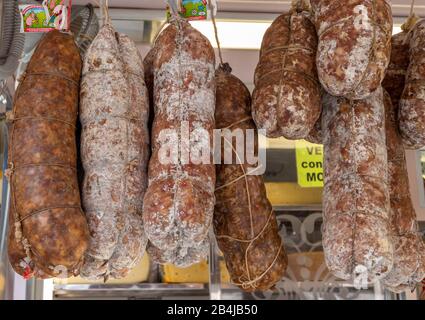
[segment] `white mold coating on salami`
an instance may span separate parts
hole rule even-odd
[[[391,229],[394,246],[394,266],[391,272],[384,278],[383,283],[390,291],[398,292],[407,286],[414,287],[425,277],[424,244],[417,222],[417,218],[410,194],[409,183],[406,159],[403,143],[398,130],[396,113],[397,107],[392,105],[390,95],[384,91],[384,96],[386,116],[386,134],[389,170],[390,201],[391,205]]]
[[[393,263],[393,248],[390,237],[388,173],[383,100],[381,87],[372,96],[364,100],[353,101],[328,95],[324,96],[324,109],[322,117],[322,125],[325,153],[324,169],[325,173],[325,183],[323,199],[324,211],[324,223],[323,244],[327,266],[334,275],[343,279],[358,279],[364,277],[369,281],[374,281],[383,277],[391,270]]]
[[[410,64],[407,71],[405,88],[400,101],[399,120],[400,131],[404,142],[410,148],[419,149],[425,146],[425,62],[425,19],[416,24],[411,33],[410,44]]]
[[[252,114],[258,128],[266,131],[266,135],[271,138],[284,137],[288,139],[303,139],[309,134],[321,113],[320,94],[320,84],[318,80],[315,61],[317,46],[317,36],[309,12],[294,13],[283,14],[276,18],[264,36],[262,43],[259,62],[255,72],[255,89],[253,93]]]
[[[108,278],[123,278],[135,267],[142,257],[147,243],[147,238],[144,233],[142,215],[143,198],[147,185],[147,165],[149,153],[149,136],[148,127],[149,107],[147,90],[144,81],[143,63],[134,43],[126,36],[116,33],[112,26],[106,24],[101,30],[89,49],[85,58],[81,91],[80,117],[83,129],[81,151],[85,174],[82,193],[83,197],[83,204],[89,223],[91,234],[91,241],[81,273],[83,277],[91,279]]]
[[[384,77],[390,58],[392,27],[392,19],[391,8],[388,2],[384,0],[342,0],[338,1],[328,0],[312,0],[311,2],[315,17],[315,21],[319,39],[317,54],[317,67],[320,81],[328,93],[335,96],[342,96],[352,99],[362,99],[367,97],[379,87]]]
[[[153,60],[154,80],[154,103],[155,115],[152,133],[152,155],[149,165],[149,187],[145,196],[144,211],[144,225],[150,241],[166,262],[182,265],[188,260],[190,265],[195,259],[186,258],[188,250],[200,248],[206,241],[214,210],[215,168],[211,161],[212,141],[214,125],[215,99],[214,65],[215,61],[214,52],[208,40],[186,22],[180,20],[172,22],[161,34],[155,43],[156,55]],[[196,163],[193,157],[186,158],[181,151],[192,151],[185,154],[193,156],[195,150],[207,150],[208,163]],[[164,151],[170,146],[176,146],[173,162],[164,163]]]
[[[199,263],[206,259],[208,255],[210,247],[209,240],[205,239],[203,242],[195,246],[187,247],[179,247],[175,249],[167,250],[162,250],[157,248],[150,243],[148,246],[147,251],[149,255],[153,262],[160,264],[170,263],[177,267],[181,268],[185,268],[197,263]]]

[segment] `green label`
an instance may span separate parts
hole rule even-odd
[[[309,143],[305,141],[296,141],[296,157],[297,169],[298,183],[301,187],[308,188],[314,188],[323,187],[323,146]]]
[[[180,8],[179,10],[179,14],[184,18],[188,20],[206,20],[207,18],[207,14],[208,10],[207,5],[207,0],[181,0]],[[167,19],[171,19],[171,15],[169,7],[167,5]]]
[[[70,10],[72,1],[70,0],[44,0],[41,5],[19,5],[19,9],[21,17],[21,32],[48,32],[55,29],[65,31],[69,31]]]

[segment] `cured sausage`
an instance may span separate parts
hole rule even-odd
[[[391,290],[397,292],[405,291],[406,287],[413,286],[413,287],[425,277],[425,255],[424,244],[418,228],[417,219],[410,195],[409,184],[405,152],[401,138],[398,131],[395,109],[392,104],[390,95],[384,91],[384,96],[386,116],[386,132],[388,156],[390,196],[391,210],[391,225],[392,237],[394,245],[394,266],[392,270],[385,278],[382,282]]]
[[[87,52],[84,62],[82,79],[80,117],[82,125],[82,143],[81,147],[82,161],[85,171],[83,187],[83,204],[89,221],[91,240],[81,272],[82,277],[92,279],[123,278],[136,266],[142,257],[148,241],[143,228],[142,212],[143,199],[147,186],[147,167],[149,152],[149,139],[148,124],[149,110],[148,95],[144,80],[143,62],[134,43],[126,36],[116,33],[111,24],[106,24],[100,31]]]
[[[154,61],[154,103],[155,115],[152,132],[152,155],[149,165],[149,186],[145,196],[143,213],[145,229],[152,245],[163,251],[172,251],[179,255],[185,253],[188,248],[196,248],[202,245],[207,237],[212,220],[214,209],[215,168],[211,158],[214,123],[215,97],[214,65],[215,61],[214,51],[208,40],[187,22],[176,17],[160,35],[155,44],[159,48]],[[179,260],[183,257],[176,257],[172,260]]]
[[[149,106],[150,104],[149,113],[149,126],[150,132],[153,126],[154,114],[154,69],[153,71],[154,66],[153,64],[158,52],[158,46],[154,45],[145,57],[143,61],[145,81],[149,96]]]
[[[194,247],[180,247],[174,250],[162,250],[156,247],[151,243],[148,244],[147,251],[152,261],[159,264],[171,263],[177,267],[184,268],[201,261],[207,257],[209,250],[209,241],[204,240],[204,242]],[[147,54],[144,60],[145,79],[149,94],[150,100],[150,109],[151,115],[149,123],[150,123],[149,127],[152,128],[154,117],[154,61],[158,54],[159,45],[154,44],[150,51]]]
[[[255,72],[255,89],[253,95],[253,116],[258,128],[266,130],[267,136],[272,138],[283,137],[290,139],[304,139],[309,133],[321,114],[320,93],[320,85],[318,81],[315,60],[317,45],[317,38],[315,29],[308,12],[302,11],[281,15],[273,23],[267,31],[263,39],[260,55],[260,61]]]
[[[390,63],[387,69],[384,80],[382,84],[383,88],[387,91],[391,98],[392,104],[396,110],[398,110],[399,102],[403,92],[405,85],[405,79],[410,60],[409,53],[409,41],[407,41],[409,34],[405,32],[400,32],[392,37],[392,42],[391,58]]]
[[[319,118],[319,119],[316,123],[313,128],[305,139],[306,140],[311,143],[316,144],[323,144],[323,136],[321,126],[321,118]]]
[[[367,99],[354,101],[326,95],[324,99],[324,109],[322,117],[322,125],[325,157],[324,164],[324,192],[323,196],[324,216],[323,243],[326,261],[329,270],[336,276],[343,279],[353,278],[359,281],[373,281],[383,277],[390,272],[393,265],[393,248],[390,235],[390,213],[387,154],[385,135],[385,120],[382,88],[380,88]]]
[[[209,240],[207,237],[203,242],[193,247],[179,247],[175,249],[169,250],[161,250],[156,247],[150,242],[147,249],[149,256],[155,263],[159,264],[163,264],[170,263],[177,267],[181,268],[185,268],[197,263],[198,263],[207,258],[210,247]]]
[[[399,105],[399,125],[401,134],[404,141],[407,146],[414,149],[419,149],[425,146],[425,110],[424,106],[425,102],[425,20],[420,20],[415,26],[411,32],[411,38],[409,42],[410,48],[409,52],[410,56],[410,63],[407,71],[405,87]]]
[[[234,164],[224,164],[225,147],[232,143],[234,158],[238,149],[236,142],[228,142],[223,131],[222,154],[222,164],[217,165],[217,177],[216,204],[214,218],[214,226],[218,244],[224,256],[233,283],[237,285],[246,291],[267,290],[274,286],[283,277],[288,263],[286,253],[279,235],[277,221],[271,205],[267,198],[265,186],[262,176],[254,174],[254,170],[248,163]],[[251,99],[249,91],[241,81],[231,74],[231,68],[226,64],[220,66],[216,73],[216,100],[216,125],[218,129],[241,130],[245,132],[256,129],[251,117]]]
[[[332,95],[345,97],[349,99],[362,99],[367,97],[377,90],[385,76],[385,71],[390,61],[392,28],[393,24],[390,4],[385,0],[311,0],[311,4],[314,14],[314,18],[319,39],[317,54],[317,68],[320,81],[327,92]]]
[[[25,277],[47,278],[56,276],[67,277],[78,274],[84,253],[87,249],[89,236],[87,222],[81,207],[80,194],[76,170],[77,162],[76,129],[78,110],[78,97],[81,69],[81,58],[72,36],[56,31],[52,31],[44,36],[34,53],[16,93],[13,113],[8,116],[11,121],[10,134],[9,157],[10,168],[7,172],[11,189],[8,251],[10,263],[16,272]]]

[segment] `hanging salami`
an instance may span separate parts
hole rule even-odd
[[[328,93],[335,96],[341,96],[351,99],[362,99],[368,97],[380,86],[390,59],[392,29],[393,25],[391,7],[387,0],[311,0],[315,23],[319,39],[317,54],[317,68],[320,81]]]
[[[425,245],[419,232],[416,215],[410,195],[407,167],[404,147],[398,131],[395,109],[392,104],[390,95],[384,91],[384,96],[386,116],[386,135],[388,155],[390,196],[391,210],[391,225],[392,237],[394,245],[394,266],[390,273],[386,276],[383,282],[390,290],[396,292],[405,291],[407,286],[413,287],[425,278]]]
[[[88,244],[88,228],[86,219],[81,208],[80,195],[76,170],[77,162],[76,129],[81,68],[81,58],[72,36],[56,31],[52,31],[43,37],[33,55],[16,93],[13,113],[8,116],[11,121],[9,155],[10,168],[6,173],[9,177],[11,193],[8,251],[10,262],[16,272],[26,277],[48,278],[57,276],[66,277],[78,274],[84,253]]]
[[[229,142],[223,134],[222,148],[223,148],[221,165],[217,165],[217,183],[216,196],[217,200],[214,218],[214,226],[218,244],[224,256],[233,283],[248,292],[259,290],[265,291],[274,286],[283,276],[287,266],[287,257],[279,234],[275,215],[267,198],[263,177],[249,172],[252,166],[246,163],[236,164],[224,164],[224,148],[231,144],[233,148],[233,156],[236,157],[236,142]],[[232,75],[230,67],[226,64],[220,66],[216,73],[217,90],[216,95],[217,100],[216,109],[216,126],[220,129],[239,130],[254,130],[255,126],[251,118],[251,99],[249,91],[239,79]]]
[[[148,95],[144,80],[143,62],[134,43],[126,36],[117,33],[110,24],[106,23],[94,40],[85,57],[81,90],[80,118],[82,125],[82,160],[85,172],[83,188],[83,204],[90,225],[91,240],[81,272],[82,277],[92,279],[123,278],[134,268],[143,256],[147,242],[143,226],[142,214],[143,198],[147,185],[147,165],[149,153],[149,139],[148,124],[149,110]]]
[[[266,130],[267,136],[272,138],[283,137],[290,139],[301,139],[306,137],[312,129],[321,114],[320,93],[320,85],[318,81],[315,60],[317,45],[317,38],[314,26],[310,20],[310,13],[301,10],[295,11],[279,16],[268,29],[263,39],[260,55],[260,60],[255,72],[255,89],[253,95],[253,116],[258,128]]]
[[[403,140],[410,148],[419,149],[425,146],[425,61],[425,20],[421,20],[414,27],[411,32],[411,37],[409,42],[410,48],[409,52],[410,56],[410,63],[407,71],[405,87],[399,105],[399,124],[400,130]]]
[[[214,51],[208,40],[187,22],[174,16],[171,23],[160,35],[155,44],[158,48],[154,63],[154,104],[155,114],[152,132],[152,155],[149,165],[149,186],[144,203],[144,219],[145,229],[152,245],[163,251],[173,251],[176,255],[184,254],[191,248],[202,246],[206,239],[212,220],[214,209],[215,168],[211,158],[214,123],[215,97],[214,65],[215,61]],[[173,260],[180,260],[184,257],[174,256]],[[199,159],[200,153],[203,159]]]
[[[167,250],[163,250],[156,247],[150,242],[147,249],[149,256],[155,263],[160,264],[164,264],[168,263],[172,264],[177,267],[181,268],[185,268],[200,262],[205,259],[208,255],[210,247],[209,240],[207,237],[204,241],[192,247],[178,247],[175,249]]]
[[[327,95],[324,100],[324,109],[322,117],[322,125],[325,157],[324,164],[324,192],[323,196],[324,218],[323,240],[326,262],[329,269],[334,275],[343,279],[353,278],[359,281],[372,281],[382,278],[391,271],[393,264],[393,248],[390,235],[390,213],[387,157],[385,133],[385,120],[382,89],[380,88],[367,99],[354,101]]]
[[[314,144],[321,144],[323,143],[323,139],[321,125],[321,117],[320,117],[309,134],[305,139],[307,141]]]
[[[392,37],[392,43],[391,58],[390,63],[387,69],[384,80],[382,84],[383,88],[388,92],[392,100],[392,104],[396,110],[398,110],[399,102],[403,92],[405,85],[405,80],[409,63],[409,41],[406,40],[410,35],[406,32],[402,32],[397,34]]]

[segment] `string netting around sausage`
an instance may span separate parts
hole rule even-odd
[[[282,85],[284,81],[284,71],[282,70],[277,70],[277,71],[282,74],[280,76],[278,88],[277,105],[280,105],[281,103],[283,92],[283,87]],[[292,14],[289,15],[289,20],[288,31],[289,37],[288,41],[289,45],[292,44]],[[283,52],[283,53],[281,61],[282,68],[285,68],[288,50],[287,50]],[[274,70],[270,72],[268,74],[276,72]],[[262,75],[263,78],[266,75]]]
[[[302,76],[312,82],[315,86],[320,87],[319,81],[305,72],[301,71],[291,68],[286,67],[283,63],[281,68],[274,69],[261,75],[257,80],[258,82],[267,76],[274,73],[282,73],[286,72],[291,73],[298,74]],[[312,55],[315,56],[316,53],[311,49],[301,45],[295,44],[288,44],[290,45],[279,46],[271,48],[265,51],[260,53],[261,57],[271,52],[279,50],[285,50],[284,55],[292,51],[304,50],[308,52]],[[264,64],[260,62],[259,66],[263,66]]]
[[[216,188],[216,191],[223,189],[232,185],[240,180],[245,179],[245,185],[248,203],[248,209],[250,217],[251,233],[251,239],[240,239],[227,235],[217,235],[216,239],[226,239],[237,242],[248,243],[244,256],[246,276],[242,275],[238,278],[239,283],[232,280],[232,283],[245,289],[249,289],[251,288],[255,290],[257,288],[257,284],[274,266],[281,253],[283,245],[282,241],[277,252],[271,264],[259,275],[254,278],[251,277],[248,256],[249,252],[255,241],[259,239],[262,236],[269,226],[272,219],[275,215],[272,208],[271,211],[266,222],[260,232],[256,236],[254,230],[253,215],[252,211],[251,196],[248,179],[248,175],[252,172],[246,172],[245,168],[240,158],[231,141],[223,137],[224,141],[230,146],[238,159],[243,175],[226,184]],[[244,122],[252,120],[252,117],[247,117],[221,129],[229,129]]]

